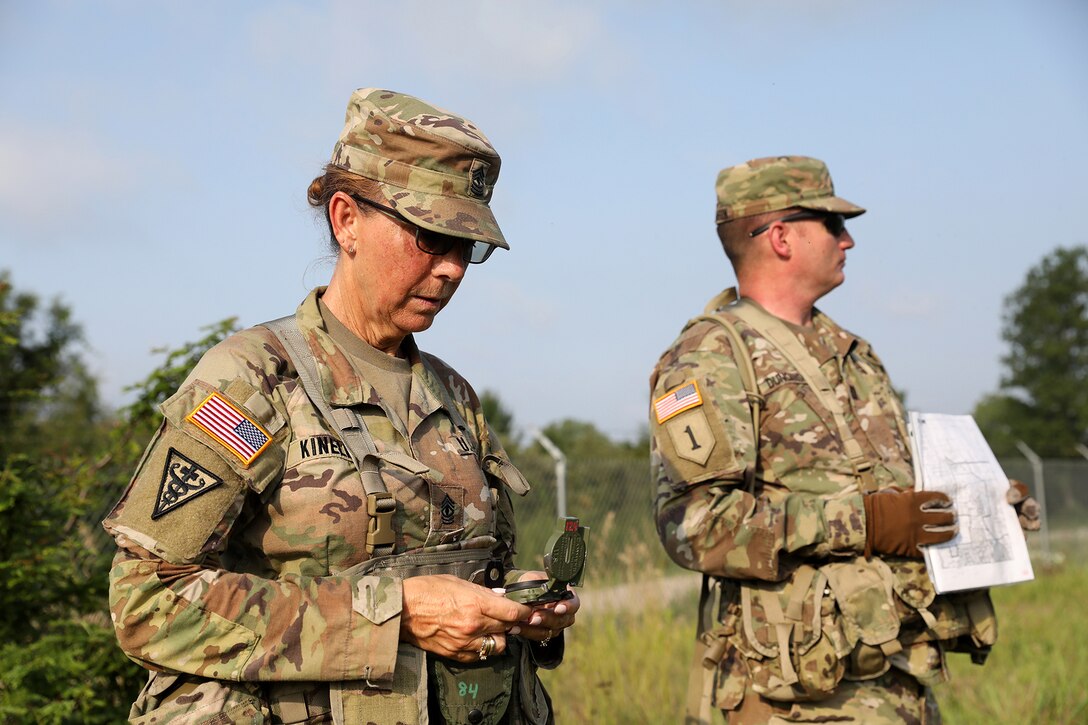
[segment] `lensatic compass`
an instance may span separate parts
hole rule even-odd
[[[560,517],[556,529],[546,543],[543,561],[545,571],[549,578],[517,582],[506,586],[506,596],[515,601],[529,605],[537,605],[572,598],[573,594],[567,586],[581,586],[587,553],[588,527],[580,526],[578,517]]]

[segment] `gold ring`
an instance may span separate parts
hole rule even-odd
[[[479,659],[482,661],[487,660],[489,655],[494,653],[496,645],[495,639],[489,634],[483,636],[481,647],[478,653]]]

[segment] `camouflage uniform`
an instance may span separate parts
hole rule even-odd
[[[369,517],[359,475],[338,434],[311,403],[279,338],[261,325],[230,336],[204,356],[179,390],[160,407],[165,418],[122,498],[103,523],[120,547],[110,574],[110,607],[119,642],[128,656],[152,672],[130,715],[135,722],[331,722],[330,688],[349,687],[361,698],[387,698],[390,690],[402,694],[419,721],[427,718],[427,693],[416,691],[426,674],[420,651],[400,642],[402,587],[398,576],[357,571],[365,559]],[[381,459],[380,477],[396,501],[394,552],[481,551],[503,566],[508,582],[520,575],[513,568],[515,530],[510,492],[525,495],[529,487],[485,422],[477,395],[462,377],[438,358],[418,351],[410,335],[402,344],[413,373],[407,420],[400,420],[324,327],[318,305],[319,287],[299,306],[295,319],[315,359],[320,387],[332,407],[351,406],[365,421]],[[506,247],[486,205],[498,168],[498,157],[472,125],[405,96],[366,88],[353,95],[348,122],[333,158],[360,164],[367,152],[350,145],[361,124],[378,124],[389,157],[382,189],[413,220],[430,207],[430,225],[455,225],[460,234]],[[525,648],[509,718],[511,722],[546,722],[551,709]],[[409,173],[419,163],[404,148],[426,145],[432,169]],[[535,650],[544,666],[554,666],[562,649],[554,643],[549,650]],[[434,122],[461,150],[428,136],[424,127]],[[390,118],[412,127],[394,139]],[[511,636],[507,644],[515,654],[521,645]],[[460,157],[484,156],[480,166]]]
[[[913,473],[903,407],[871,346],[815,309],[812,328],[788,326],[825,375],[864,460],[851,456],[829,407],[764,332],[739,314],[734,290],[727,290],[710,301],[703,317],[691,320],[659,361],[651,377],[652,470],[658,485],[655,506],[659,535],[669,555],[681,566],[707,574],[720,592],[720,606],[711,604],[714,629],[704,639],[714,665],[712,703],[736,722],[852,720],[859,722],[936,722],[937,714],[926,686],[946,677],[943,652],[967,639],[992,640],[992,614],[979,602],[975,627],[966,614],[967,604],[956,595],[936,597],[922,562],[889,557],[866,560],[863,492],[913,486]],[[749,200],[750,209],[722,205],[718,221],[796,206],[858,214],[863,210],[835,197],[824,165],[814,160],[799,159],[768,181],[741,167],[741,177],[719,180],[719,194]],[[748,390],[738,355],[751,359],[757,391]],[[748,394],[757,392],[764,406],[755,432]],[[746,349],[736,350],[737,340],[715,318],[733,327]],[[809,191],[808,196],[789,192],[794,183]]]

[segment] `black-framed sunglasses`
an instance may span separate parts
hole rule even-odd
[[[812,210],[803,210],[785,216],[762,225],[749,233],[749,237],[754,237],[766,231],[776,222],[787,222],[805,220],[817,220],[821,221],[829,233],[836,238],[842,235],[845,231],[845,216],[840,213],[824,212]]]
[[[495,249],[495,245],[480,241],[450,235],[440,234],[423,229],[400,214],[394,209],[364,197],[352,195],[351,198],[358,203],[366,204],[396,221],[410,225],[414,229],[416,247],[428,255],[443,256],[449,253],[457,243],[462,245],[462,259],[468,264],[480,264],[486,261]]]

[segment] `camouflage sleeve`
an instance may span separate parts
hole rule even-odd
[[[192,564],[174,564],[164,561],[120,534],[118,541],[120,549],[110,574],[110,607],[119,643],[129,657],[149,669],[188,673],[211,679],[331,681],[365,679],[378,686],[391,686],[396,659],[402,596],[399,580],[385,577],[313,577],[287,576],[273,579],[223,570],[211,556]]]
[[[670,557],[681,566],[718,576],[776,581],[786,576],[795,561],[861,551],[864,543],[864,515],[860,494],[825,502],[819,495],[790,492],[769,482],[754,482],[750,489],[744,483],[755,465],[757,452],[745,387],[726,333],[706,321],[689,327],[662,357],[651,378],[651,464],[656,483],[655,514],[659,536]],[[761,429],[777,423],[763,419]]]
[[[110,574],[110,609],[118,639],[126,655],[148,668],[229,680],[329,680],[366,679],[375,685],[391,685],[399,639],[402,592],[397,579],[369,576],[301,576],[237,566],[239,529],[250,522],[264,492],[280,482],[288,428],[256,379],[243,376],[210,352],[184,387],[161,407],[166,420],[149,446],[121,500],[103,523],[120,547]],[[224,429],[200,411],[227,417],[232,428]],[[264,544],[286,547],[291,542],[265,534]]]

